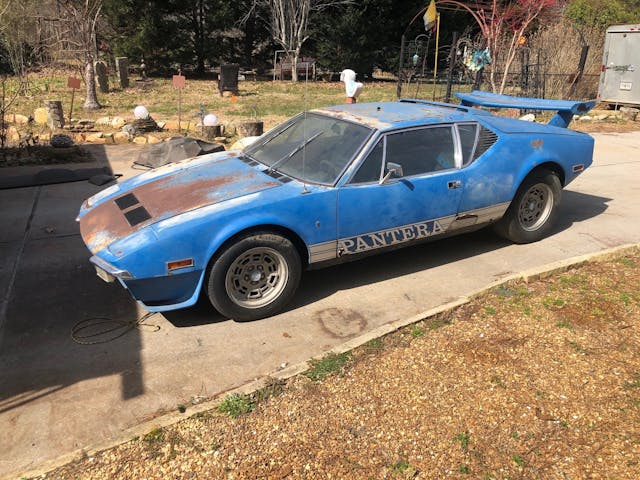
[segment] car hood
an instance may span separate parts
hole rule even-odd
[[[87,200],[81,210],[79,217],[81,235],[89,250],[95,254],[114,242],[156,222],[209,205],[279,186],[281,183],[256,168],[245,163],[241,157],[225,152],[199,157],[150,171],[112,187]]]

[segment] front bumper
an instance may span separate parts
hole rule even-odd
[[[112,265],[101,258],[95,255],[90,258],[90,262],[94,265],[97,274],[100,278],[109,283],[113,282],[115,279],[124,280],[130,280],[134,278],[128,271],[117,268]]]
[[[163,276],[137,279],[128,271],[115,267],[98,256],[94,256],[89,260],[94,266],[99,277],[106,282],[112,282],[117,279],[146,310],[157,312],[184,308],[195,304],[198,298],[204,275],[202,270],[197,270]]]

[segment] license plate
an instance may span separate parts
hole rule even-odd
[[[632,82],[621,82],[620,85],[620,90],[624,90],[629,91],[632,89]]]
[[[96,266],[95,265],[96,272],[99,277],[106,282],[109,283],[113,282],[115,279],[115,277],[104,270]]]

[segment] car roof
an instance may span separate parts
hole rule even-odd
[[[429,102],[406,100],[401,100],[394,102],[382,102],[347,104],[317,109],[312,111],[363,124],[384,131],[398,128],[432,124],[468,121],[476,120],[476,115],[487,115],[488,113],[478,109],[449,104],[442,104]]]

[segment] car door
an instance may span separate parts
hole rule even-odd
[[[385,134],[377,142],[350,180],[339,189],[337,221],[338,241],[338,255],[354,254],[444,233],[455,219],[462,195],[464,180],[463,162],[456,128],[452,125],[415,128]]]

